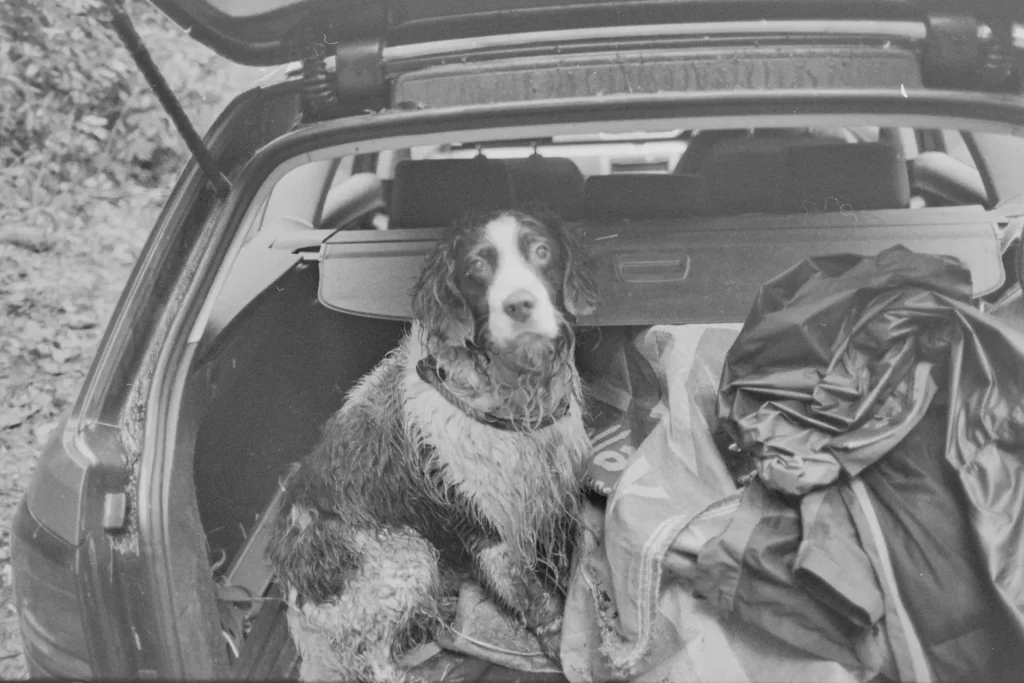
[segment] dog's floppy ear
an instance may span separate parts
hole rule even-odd
[[[472,318],[468,307],[458,288],[456,276],[456,248],[458,232],[450,232],[439,241],[436,248],[428,258],[424,269],[412,290],[412,307],[414,318],[420,322],[430,339],[442,341],[472,337]]]
[[[565,260],[565,268],[562,292],[565,309],[575,317],[589,315],[596,310],[598,299],[597,285],[594,275],[594,265],[591,256],[583,243],[582,236],[574,227],[559,222],[554,228],[561,241]]]

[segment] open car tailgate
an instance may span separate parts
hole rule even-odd
[[[194,38],[234,61],[256,65],[270,65],[326,56],[333,46],[368,42],[391,46],[533,32],[647,25],[694,24],[705,22],[751,22],[793,20],[927,21],[928,15],[940,9],[943,14],[971,15],[993,24],[1024,19],[1024,10],[1013,0],[959,1],[940,3],[903,0],[697,0],[461,0],[259,0],[151,0],[154,4],[188,30]]]

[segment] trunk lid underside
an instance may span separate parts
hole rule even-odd
[[[335,49],[369,40],[383,47],[534,32],[634,26],[754,21],[819,20],[921,21],[937,34],[945,32],[951,19],[962,29],[962,18],[988,24],[995,33],[1003,32],[1010,41],[1013,21],[1024,21],[1024,8],[1013,0],[954,1],[942,3],[905,0],[688,0],[476,0],[457,2],[446,0],[218,0],[152,0],[156,5],[189,31],[194,38],[234,61],[255,65],[273,65],[320,57]]]

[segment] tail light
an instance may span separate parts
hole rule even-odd
[[[32,678],[92,678],[88,643],[82,617],[77,576],[77,549],[42,526],[32,515],[23,500],[16,514],[12,529],[12,549],[16,602],[26,657]]]
[[[136,673],[137,662],[131,651],[129,630],[114,554],[105,526],[117,526],[123,507],[111,504],[121,499],[115,494],[122,476],[114,468],[103,466],[91,447],[101,446],[105,429],[91,430],[74,439],[66,439],[67,423],[62,423],[41,454],[32,482],[13,520],[11,557],[14,577],[14,592],[26,657],[32,677],[75,679],[114,676],[125,677]],[[109,445],[102,450],[108,459],[119,455]]]

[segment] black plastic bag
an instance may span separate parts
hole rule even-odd
[[[1003,641],[1024,649],[1024,335],[972,306],[970,272],[954,258],[917,254],[899,246],[874,256],[842,255],[806,260],[763,286],[741,333],[726,358],[718,404],[720,422],[741,447],[756,456],[760,478],[770,488],[797,497],[846,476],[855,478],[899,445],[929,411],[939,409],[946,432],[937,445],[962,490],[954,492],[964,503],[963,517],[975,535],[970,544],[980,555],[978,579],[990,586],[1012,633]],[[928,524],[945,524],[943,519],[930,519],[911,489],[897,503],[908,519],[917,514]]]

